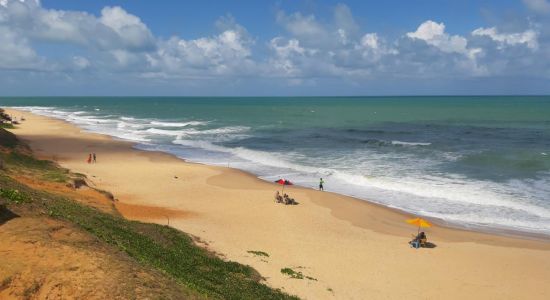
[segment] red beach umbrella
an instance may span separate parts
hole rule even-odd
[[[283,193],[284,189],[284,186],[287,185],[293,185],[293,183],[288,180],[284,179],[278,179],[280,180],[276,180],[275,182],[283,186],[282,189],[281,193]]]

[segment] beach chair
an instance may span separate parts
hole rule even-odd
[[[427,245],[427,238],[423,238],[419,240],[420,247],[426,247]]]

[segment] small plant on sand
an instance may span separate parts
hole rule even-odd
[[[35,281],[32,285],[24,289],[23,296],[28,299],[30,297],[38,292],[41,286],[40,283],[39,283]]]
[[[251,250],[247,251],[247,252],[256,256],[260,256],[269,257],[269,254],[265,252],[261,251],[256,251]]]
[[[291,278],[298,279],[303,279],[304,277],[304,276],[301,272],[292,270],[294,269],[288,268],[283,268],[282,270],[281,268],[281,273],[282,273],[291,277]]]
[[[9,276],[5,278],[0,282],[0,289],[2,289],[9,286],[10,285],[12,281],[12,277],[10,276]]]
[[[304,275],[302,272],[298,271],[294,271],[293,269],[289,268],[283,268],[282,270],[281,268],[281,273],[285,274],[295,279],[303,279],[305,278],[309,280],[316,281],[317,281],[317,279],[309,276]]]

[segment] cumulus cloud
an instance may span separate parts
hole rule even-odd
[[[205,75],[220,75],[233,74],[239,71],[245,72],[254,65],[251,56],[251,51],[250,46],[254,43],[244,28],[236,25],[227,27],[225,23],[224,30],[218,35],[189,40],[184,39],[175,36],[166,41],[161,41],[158,46],[158,50],[154,53],[149,54],[147,57],[151,65],[166,71],[171,74],[198,74],[202,72]]]
[[[99,20],[101,23],[115,31],[126,49],[130,48],[135,49],[140,49],[153,47],[154,41],[152,34],[146,25],[137,17],[128,13],[123,8],[116,6],[118,7],[106,7],[102,9]]]
[[[470,49],[467,47],[468,42],[466,38],[458,35],[450,35],[445,32],[445,27],[444,23],[437,23],[429,19],[420,25],[415,32],[410,32],[406,34],[409,38],[421,40],[432,46],[437,48],[444,52],[453,53],[459,53],[464,54],[470,57],[474,57],[481,49]]]
[[[128,13],[120,7],[104,7],[99,18],[86,12],[56,10],[43,8],[39,1],[6,0],[4,4],[0,6],[0,22],[9,26],[23,36],[27,36],[34,39],[55,42],[65,42],[94,47],[105,50],[119,49],[134,50],[141,50],[153,48],[155,44],[152,34],[145,24],[137,17]]]

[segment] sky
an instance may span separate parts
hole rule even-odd
[[[122,1],[48,0],[0,0],[0,96],[315,96],[408,95],[465,95],[550,94],[550,0],[450,0],[322,1],[318,0],[238,1],[157,1],[135,0]]]

